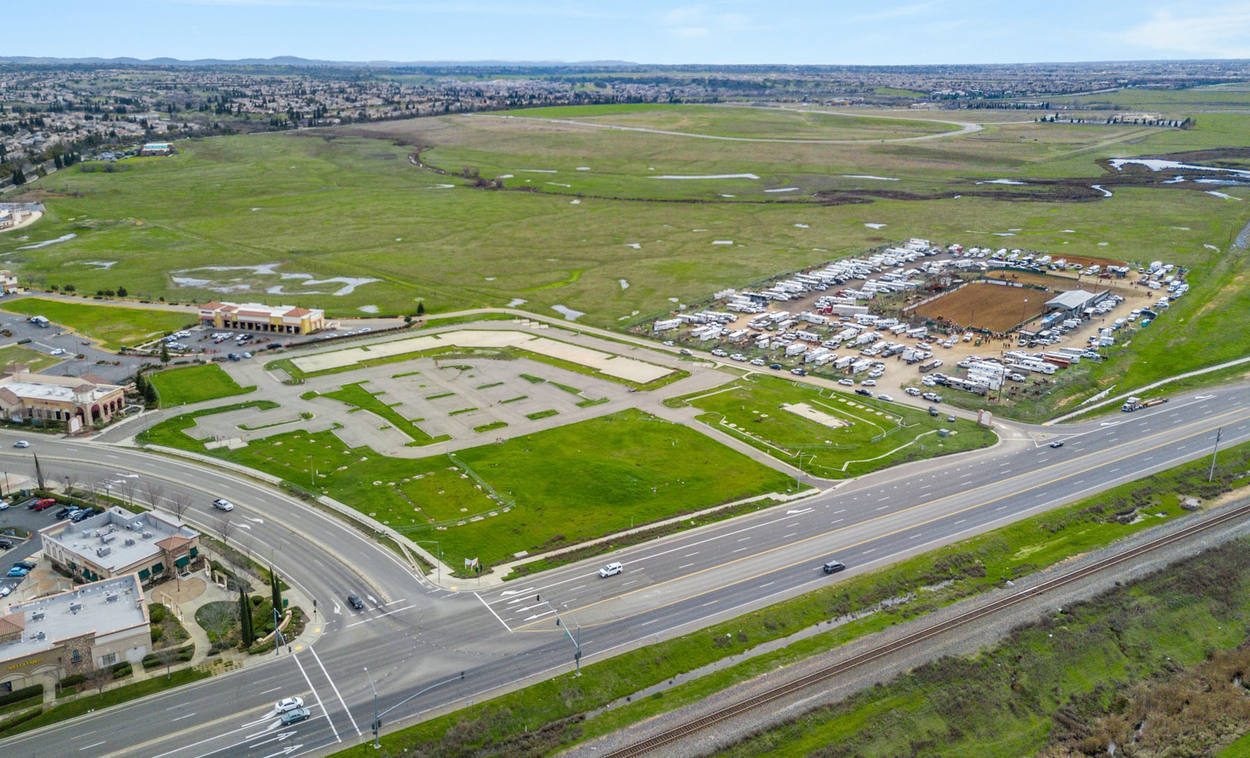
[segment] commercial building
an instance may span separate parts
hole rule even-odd
[[[291,306],[271,306],[255,303],[210,302],[199,307],[200,320],[204,325],[219,328],[278,334],[309,334],[324,328],[324,311],[319,309],[308,309]]]
[[[42,683],[48,691],[62,678],[127,661],[136,664],[150,651],[149,615],[142,587],[137,575],[130,574],[84,585],[73,590],[10,606],[0,617],[0,694]]]
[[[40,530],[44,554],[58,567],[82,581],[91,581],[133,573],[144,583],[154,582],[173,572],[184,570],[199,557],[199,534],[172,515],[158,510],[136,514],[115,506],[103,512],[76,523],[63,521]]]
[[[19,288],[17,276],[9,270],[0,270],[0,290],[5,294],[9,294],[18,290]]]
[[[15,366],[13,371],[0,374],[0,413],[9,420],[21,423],[35,422],[45,425],[60,424],[73,433],[88,424],[107,423],[125,406],[124,391],[121,386],[106,383],[100,378],[88,373],[78,377],[68,377],[29,373],[24,366]]]

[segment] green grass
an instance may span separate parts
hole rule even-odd
[[[449,438],[445,435],[436,438],[421,430],[415,422],[403,416],[392,407],[384,403],[363,387],[363,383],[359,382],[342,386],[333,392],[321,393],[321,396],[337,400],[353,407],[373,413],[385,420],[405,434],[415,443],[419,445],[431,444]]]
[[[751,677],[886,628],[1060,562],[1182,515],[1175,492],[1192,492],[1205,499],[1250,483],[1250,443],[1229,449],[1229,459],[1218,464],[1213,484],[1208,485],[1203,461],[1189,463],[972,538],[863,574],[698,631],[584,666],[583,678],[564,675],[398,732],[382,739],[387,749],[456,745],[446,756],[471,755],[479,745],[489,744],[502,753],[545,753],[703,698]],[[608,709],[585,721],[578,717],[681,674],[819,624],[867,611],[873,613],[790,645],[674,687],[660,694]],[[1115,519],[1116,514],[1133,505],[1154,516],[1124,525]],[[526,724],[554,725],[540,732],[523,729]],[[897,703],[900,707],[911,702],[905,694]],[[856,723],[871,723],[865,712]],[[898,603],[899,597],[911,593],[912,599]],[[364,755],[351,749],[341,755]],[[1231,633],[1245,626],[1228,626]]]
[[[239,386],[218,364],[201,365],[169,369],[148,375],[160,398],[160,405],[165,408],[249,393],[255,390],[256,386],[246,387]]]
[[[526,418],[532,420],[538,420],[558,415],[559,412],[553,409],[546,409],[548,410],[537,411],[532,413],[526,414]]]
[[[803,470],[821,477],[841,478],[863,474],[889,465],[987,446],[997,440],[993,432],[961,418],[952,423],[912,407],[835,391],[818,389],[765,375],[753,375],[737,381],[728,391],[715,391],[685,398],[687,402],[706,412],[699,418],[714,428],[737,437],[779,459],[798,466],[801,459]],[[782,407],[805,402],[810,407],[847,425],[834,428],[803,417]],[[950,429],[952,434],[944,439],[935,434],[938,428]]]
[[[725,756],[803,756],[832,743],[863,757],[915,754],[920,745],[924,754],[1031,756],[1064,737],[1072,747],[1080,743],[1083,727],[1103,714],[1118,714],[1124,707],[1115,701],[1130,683],[1207,660],[1213,650],[1227,650],[1244,643],[1244,624],[1250,620],[1250,602],[1245,591],[1250,583],[1250,542],[1242,540],[1218,547],[1135,582],[1013,630],[1006,640],[974,656],[938,659],[883,685],[831,706],[819,708],[720,753]],[[1131,723],[1112,726],[1123,741],[1133,730]],[[1187,728],[1184,732],[1201,745],[1200,730]],[[1085,724],[1069,730],[1062,726],[1073,721]],[[1174,705],[1157,706],[1171,713]]]
[[[91,300],[73,301],[49,300],[33,296],[0,303],[0,309],[13,313],[44,316],[54,323],[68,328],[88,338],[99,341],[106,347],[115,349],[145,342],[198,322],[195,314],[170,311],[94,304]]]
[[[507,427],[508,423],[501,421],[496,421],[474,427],[474,431],[478,433],[484,433]]]
[[[211,408],[190,413],[185,413],[166,420],[142,432],[139,436],[140,444],[150,444],[191,450],[202,451],[203,443],[190,437],[182,432],[195,425],[195,419],[201,416],[234,411],[251,408],[259,412],[278,408],[279,404],[273,401],[263,400],[246,402]]]
[[[205,451],[202,444],[180,432],[194,423],[190,414],[163,422],[150,430],[147,440],[217,456],[270,473],[303,488],[323,492],[417,539],[436,534],[446,558],[455,566],[465,557],[480,557],[485,566],[510,559],[519,551],[535,553],[576,544],[667,517],[766,492],[788,490],[794,481],[682,426],[668,423],[637,411],[623,412],[455,453],[457,458],[499,495],[499,500],[445,456],[413,460],[386,458],[366,447],[349,449],[331,433],[288,432],[258,440],[241,449]]]
[[[1226,747],[1217,754],[1217,758],[1246,758],[1250,757],[1250,734],[1247,734]]]
[[[507,112],[514,117],[570,119],[588,122],[718,136],[776,139],[886,139],[954,131],[959,127],[922,118],[890,118],[737,106],[626,104],[535,108]]]
[[[0,348],[0,371],[9,371],[18,365],[26,365],[31,372],[38,372],[61,361],[65,358],[52,356],[20,345],[10,345]]]

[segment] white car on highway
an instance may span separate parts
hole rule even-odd
[[[602,567],[598,572],[600,577],[603,578],[620,574],[623,572],[623,565],[618,562],[612,562]]]
[[[234,510],[234,505],[228,500],[221,498],[213,499],[213,505],[216,509],[227,512]]]
[[[295,696],[285,698],[279,701],[275,704],[274,708],[277,713],[285,713],[303,707],[304,701],[299,697]]]

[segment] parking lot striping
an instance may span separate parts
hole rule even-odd
[[[352,724],[353,728],[357,731],[358,736],[363,735],[340,693],[314,648],[308,647],[309,651],[313,656],[326,678]],[[328,712],[326,717],[329,718]]]
[[[317,690],[313,686],[304,668],[298,658],[298,653],[291,656],[297,665],[301,673],[304,677],[313,695],[317,700],[318,704],[326,718],[337,742],[343,742],[337,731],[330,716],[321,699]]]
[[[843,548],[847,549],[898,534],[908,529],[924,526],[1028,492],[1116,462],[1128,459],[1156,449],[1167,447],[1207,434],[1210,429],[1205,429],[1103,462],[1093,464],[1083,469],[1050,479],[1014,492],[961,508],[951,513],[938,515],[917,524],[910,524],[893,531],[871,537]],[[908,506],[888,515],[893,517],[946,500],[976,492],[1012,480],[1045,472],[1049,469],[1058,469],[1065,464],[1056,464],[1046,468],[1012,476],[1005,480],[988,483],[963,492],[943,496],[930,501]],[[775,546],[761,551],[755,555],[737,558],[694,572],[691,576],[722,569],[728,565],[828,537],[839,529],[809,536],[796,543]],[[1180,428],[1191,428],[1195,426],[1206,426],[1221,418],[1238,415],[1239,411],[1230,411],[1214,417],[1198,420]],[[786,568],[797,566],[813,559],[807,558],[781,566],[771,568],[741,581],[746,581]],[[676,599],[648,609],[652,611],[696,598],[714,590],[707,591]],[[625,595],[613,595],[571,610],[583,611],[611,600],[618,600]],[[675,582],[688,576],[666,580],[626,594],[653,589]],[[1250,420],[1250,416],[1243,416],[1224,422],[1228,425]],[[862,526],[876,519],[868,519],[854,525]],[[628,614],[612,620],[616,622],[635,614]],[[1003,510],[1008,506],[1004,505],[995,510]],[[518,630],[525,631],[525,624]]]
[[[473,593],[474,595],[500,623],[504,626],[507,631],[512,632],[512,628],[506,623],[500,617],[481,596],[479,593]]]

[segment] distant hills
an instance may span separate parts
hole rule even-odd
[[[177,66],[196,67],[219,66],[260,66],[377,68],[426,67],[434,66],[443,67],[550,67],[557,66],[580,67],[633,66],[640,65],[627,61],[606,60],[602,61],[517,61],[495,60],[467,61],[418,61],[408,62],[386,61],[341,61],[310,59],[294,56],[278,56],[269,58],[221,59],[201,59],[187,60],[165,57],[146,59],[127,57],[104,58],[98,57],[72,58],[17,56],[0,56],[0,63],[32,65],[74,65]]]

